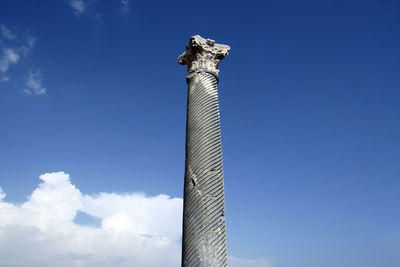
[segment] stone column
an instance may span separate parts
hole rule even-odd
[[[227,265],[227,246],[226,242],[224,186],[220,126],[220,117],[217,85],[219,72],[218,63],[229,54],[230,46],[220,44],[216,44],[214,40],[205,39],[198,35],[191,37],[185,51],[178,59],[178,64],[188,65],[188,74],[187,79],[188,89],[186,138],[186,148],[184,194],[183,223],[182,258],[182,266],[188,267],[209,266],[221,267]]]

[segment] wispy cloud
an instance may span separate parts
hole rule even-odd
[[[64,2],[68,4],[72,9],[74,13],[77,17],[84,14],[84,15],[94,19],[95,23],[96,23],[96,27],[101,26],[103,23],[103,17],[102,15],[95,6],[98,1],[96,0],[64,0]],[[129,0],[119,0],[114,3],[119,4],[122,15],[122,16],[127,17],[129,14],[131,10],[131,1]]]
[[[5,72],[7,72],[11,65],[15,64],[20,60],[21,56],[21,55],[26,56],[34,47],[37,39],[36,38],[32,36],[28,36],[26,44],[19,47],[16,47],[12,45],[9,46],[11,47],[6,47],[1,50],[0,61],[0,71],[4,73]]]
[[[10,40],[12,40],[16,38],[16,34],[14,33],[3,24],[0,24],[0,27],[3,38]]]
[[[7,72],[10,66],[17,63],[19,61],[20,57],[20,56],[16,49],[10,48],[3,48],[1,53],[0,62],[0,71],[4,73],[5,72]]]
[[[122,15],[124,16],[128,16],[130,12],[130,0],[121,0],[120,5],[121,3]]]
[[[22,45],[16,38],[16,34],[11,33],[11,32],[4,24],[0,24],[0,26],[2,33],[2,37],[7,41],[2,43],[3,47],[0,54],[0,72],[7,72],[12,64],[16,64],[20,60],[21,56],[26,56],[34,47],[37,40],[36,36],[30,35],[26,36],[26,39]]]
[[[87,6],[86,2],[83,0],[68,0],[69,5],[73,8],[75,14],[78,15],[83,14]]]
[[[24,90],[25,93],[31,95],[41,95],[46,94],[46,89],[43,85],[43,80],[44,80],[40,71],[40,70],[35,71],[37,72],[29,72],[27,77],[26,80],[25,84],[28,88]]]
[[[78,18],[82,15],[84,15],[94,20],[96,30],[97,29],[104,24],[103,17],[102,13],[98,12],[96,9],[95,4],[99,2],[96,0],[65,0],[72,9],[77,18]]]
[[[36,37],[32,36],[27,36],[26,39],[26,45],[23,45],[20,50],[21,50],[24,56],[26,56],[34,47],[36,43],[37,39]]]
[[[271,261],[267,259],[263,258],[253,259],[239,258],[231,256],[229,256],[229,266],[232,267],[271,267],[273,266]]]
[[[6,76],[5,72],[6,73],[12,65],[17,64],[20,59],[20,48],[14,47],[16,46],[12,44],[14,39],[16,38],[16,34],[14,33],[2,23],[0,23],[0,33],[1,31],[0,40],[0,46],[2,47],[0,51],[0,73],[3,73],[0,77],[0,82],[5,82],[9,81],[9,76]]]
[[[8,72],[11,66],[17,64],[20,60],[28,55],[34,48],[38,39],[34,35],[30,34],[24,34],[21,38],[16,38],[16,34],[11,32],[4,24],[0,24],[1,35],[2,39],[0,43],[3,48],[0,50],[0,82],[8,82],[10,79]],[[46,93],[46,89],[43,85],[44,80],[40,70],[34,72],[30,71],[25,79],[25,85],[26,87],[23,92],[30,95],[42,95]]]

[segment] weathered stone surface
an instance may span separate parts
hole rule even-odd
[[[185,52],[178,59],[179,64],[188,65],[188,98],[186,140],[186,150],[184,196],[182,251],[182,267],[227,267],[227,249],[225,219],[225,208],[224,185],[219,105],[217,84],[218,80],[218,63],[227,56],[230,46],[217,44],[212,39],[205,39],[197,35],[190,38]]]
[[[189,74],[198,70],[202,70],[202,69],[213,72],[217,74],[219,73],[218,65],[220,61],[228,55],[228,51],[230,50],[230,46],[222,44],[217,44],[214,40],[202,38],[199,34],[191,37],[189,43],[186,47],[186,51],[178,57],[178,63],[182,65],[188,65],[188,72]]]

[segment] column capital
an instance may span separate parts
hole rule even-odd
[[[219,71],[218,66],[219,62],[228,55],[228,51],[230,50],[230,46],[222,44],[217,44],[214,40],[202,38],[199,34],[191,37],[187,46],[186,47],[186,51],[178,57],[178,63],[182,65],[188,65],[188,73],[190,74],[194,72],[202,70],[212,72],[218,75]]]

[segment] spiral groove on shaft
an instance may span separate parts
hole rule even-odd
[[[188,79],[188,95],[186,141],[185,181],[184,186],[183,236],[182,253],[182,266],[189,267],[196,266],[227,266],[227,251],[225,225],[225,207],[224,188],[220,126],[220,118],[217,85],[217,76],[209,72],[200,71],[190,75]]]

